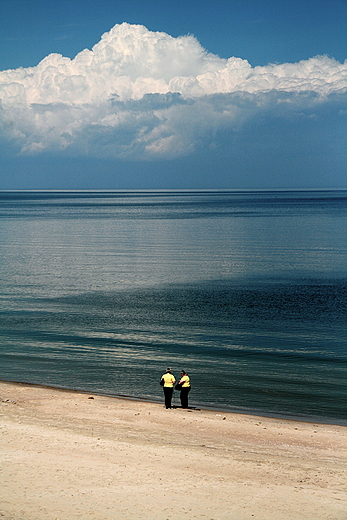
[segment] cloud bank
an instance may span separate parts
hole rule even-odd
[[[228,132],[235,135],[245,124],[267,117],[292,120],[315,117],[317,110],[334,105],[341,110],[346,107],[347,75],[347,60],[342,64],[331,58],[320,56],[295,63],[273,64],[263,67],[251,67],[247,60],[234,57],[223,59],[206,51],[193,36],[172,37],[162,32],[152,32],[141,26],[124,23],[114,26],[91,50],[85,49],[72,59],[51,53],[35,67],[17,69],[0,72],[0,128],[2,139],[11,142],[21,154],[38,154],[46,151],[68,155],[132,159],[174,158],[190,154],[202,148],[220,146],[218,134]]]

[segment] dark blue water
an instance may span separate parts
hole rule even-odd
[[[227,410],[346,423],[347,368],[346,293],[347,265],[347,191],[259,192],[189,192],[0,192],[1,278],[0,379],[54,386],[162,401],[162,391],[158,381],[168,365],[177,376],[182,368],[192,377],[191,405]]]

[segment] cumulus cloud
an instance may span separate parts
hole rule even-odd
[[[223,59],[206,51],[193,36],[172,37],[166,33],[148,31],[144,26],[124,24],[114,26],[91,50],[85,49],[72,60],[57,54],[50,54],[35,67],[17,69],[0,72],[0,122],[3,139],[11,140],[23,154],[35,154],[45,151],[59,151],[68,154],[139,159],[172,158],[191,153],[201,147],[218,145],[217,132],[228,130],[235,133],[246,122],[269,111],[277,117],[312,117],[316,107],[344,95],[347,89],[347,61],[342,64],[331,58],[320,56],[293,64],[285,63],[252,68],[248,61],[235,57]]]

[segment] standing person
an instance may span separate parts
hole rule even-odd
[[[189,375],[183,370],[181,372],[181,378],[178,384],[181,385],[180,396],[181,404],[182,408],[188,408],[188,395],[191,389],[191,384]]]
[[[171,368],[167,368],[166,372],[162,377],[160,382],[163,387],[164,394],[165,398],[165,405],[166,409],[168,409],[172,408],[171,404],[173,392],[173,390],[175,383],[175,379],[171,372]]]

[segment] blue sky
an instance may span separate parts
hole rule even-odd
[[[104,0],[86,1],[0,0],[0,71],[12,69],[12,73],[0,73],[2,108],[0,112],[0,189],[54,189],[275,188],[346,187],[346,66],[347,2],[343,0],[252,0],[159,2],[155,0],[126,2]]]

